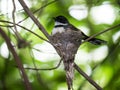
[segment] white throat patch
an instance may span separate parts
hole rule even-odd
[[[60,33],[65,32],[65,31],[64,27],[54,27],[52,31],[52,35],[57,34],[55,33]],[[63,24],[65,23],[55,22],[55,26],[59,25],[63,25],[64,26],[69,25],[67,23]]]
[[[57,27],[52,30],[52,35],[57,34],[55,33],[60,33],[65,32],[65,31],[64,27]]]

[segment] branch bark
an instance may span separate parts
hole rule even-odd
[[[3,31],[0,27],[0,33],[1,35],[5,40],[9,49],[13,55],[13,56],[18,67],[21,73],[21,75],[24,81],[23,81],[25,85],[26,89],[27,90],[32,90],[32,88],[27,76],[24,69],[21,61],[15,50],[12,45],[9,38],[4,31],[4,29]]]
[[[84,41],[83,43],[82,41],[82,44],[86,42],[93,38],[106,32],[114,29],[115,28],[120,27],[120,24],[118,24],[114,26],[104,30],[91,36],[89,38],[85,40]]]
[[[18,0],[19,2],[22,6],[25,11],[28,15],[34,22],[45,36],[50,40],[50,36],[44,28],[39,22],[37,19],[36,17],[35,19],[35,17],[31,11],[30,11],[28,7],[23,0]]]
[[[38,10],[33,11],[33,15],[34,14],[38,12],[44,8],[56,2],[57,1],[59,0],[54,0],[44,5],[37,9]],[[26,20],[29,16],[26,16],[25,18],[17,23],[18,24]]]
[[[19,0],[20,3],[25,11],[28,15],[34,22],[45,36],[51,41],[51,37],[50,36],[46,31],[44,28],[35,17],[31,11],[29,9],[25,3],[24,0]],[[79,65],[74,64],[74,68],[84,77],[98,90],[102,90],[102,88],[94,81],[85,73],[77,66]],[[118,25],[117,25],[113,27],[101,32],[94,35],[93,35],[89,38],[84,41],[85,42],[93,38],[93,37],[97,37],[96,36],[108,31],[119,26],[120,26],[120,24]],[[60,50],[57,50],[57,47],[53,45],[55,47],[56,51],[58,51]],[[51,44],[52,44],[52,43],[51,42]],[[58,52],[58,53],[59,53],[60,52]]]
[[[90,83],[98,90],[102,90],[102,88],[93,80],[84,72],[80,69],[78,65],[74,63],[74,67],[86,80],[90,82],[88,83]]]
[[[42,40],[47,41],[45,42],[51,43],[49,41],[40,36],[36,33],[23,26],[20,25],[9,21],[4,20],[0,20],[0,22],[9,23],[10,24],[15,24],[15,25],[20,27],[29,32],[33,34]],[[13,25],[12,26],[10,25],[0,25],[0,26],[5,27],[13,27]]]

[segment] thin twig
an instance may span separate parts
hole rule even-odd
[[[16,7],[15,2],[16,1],[12,0],[13,6],[12,16],[13,20],[13,26],[15,31],[14,32],[18,39],[22,39],[21,38],[17,30],[17,28],[15,22],[15,15]]]
[[[62,59],[61,59],[58,64],[58,65],[52,68],[42,68],[44,69],[36,68],[31,68],[27,67],[24,69],[36,70],[52,70],[57,69],[60,65],[62,61]]]
[[[38,9],[33,12],[34,13],[35,13],[46,7],[51,4],[59,0],[54,0],[44,5]],[[26,20],[29,16],[27,16],[27,17],[17,23],[18,24]]]
[[[119,24],[117,25],[116,25],[110,28],[104,30],[91,36],[82,42],[82,44],[86,42],[95,37],[106,32],[118,27],[120,27],[120,24]]]
[[[45,90],[50,90],[50,89],[46,83],[44,82],[42,77],[41,76],[41,75],[38,70],[34,70],[36,71],[36,77],[39,84],[43,86]],[[30,50],[29,52],[31,52],[30,55],[31,53],[31,58],[35,69],[37,69],[37,66],[36,65],[34,56],[33,51]],[[30,49],[31,49],[31,48],[30,47]]]
[[[26,89],[27,90],[32,90],[32,88],[27,76],[24,69],[21,61],[14,48],[11,43],[10,39],[9,38],[4,31],[4,29],[3,31],[0,27],[0,33],[5,40],[9,49],[13,55],[13,56],[18,67],[22,75],[22,79],[23,78]]]
[[[26,30],[33,34],[39,38],[49,43],[50,43],[50,42],[37,34],[25,27],[21,25],[17,24],[14,25],[16,25],[24,29],[25,30]],[[0,20],[0,22],[11,23],[9,24],[14,24],[13,22],[2,20]],[[0,26],[4,26],[5,28],[5,26],[12,27],[14,26],[6,25],[0,25]]]
[[[15,13],[16,9],[15,0],[12,0],[13,5],[13,9],[12,14],[13,24],[14,30],[12,29],[15,34],[17,38],[17,42],[18,46],[17,44],[18,48],[23,48],[29,45],[30,43],[23,39],[20,35],[17,29],[17,27],[15,23],[16,23],[15,18]]]
[[[33,14],[39,11],[39,14],[35,17],[38,19],[41,14],[40,10],[41,12],[43,9],[44,8],[49,5],[57,1],[58,0],[55,0],[51,1],[51,2],[44,5],[35,11],[34,10]],[[33,27],[34,27],[35,23],[34,22],[30,29],[31,31]],[[27,16],[28,17],[23,20],[25,20],[29,17]]]
[[[35,17],[32,12],[31,12],[26,4],[23,0],[18,0],[22,6],[25,11],[28,15],[34,22],[38,27],[40,31],[41,30],[42,33],[50,40],[51,39],[50,36],[45,29]]]
[[[88,77],[92,77],[92,76],[95,72],[94,71],[96,68],[97,67],[105,63],[108,59],[109,58],[111,58],[116,55],[113,55],[115,51],[116,50],[120,48],[119,45],[120,47],[119,42],[120,44],[120,38],[119,38],[117,43],[111,47],[109,47],[113,49],[109,50],[107,57],[101,62],[96,64],[92,69],[92,74]],[[78,89],[78,90],[82,90],[81,89],[81,86],[85,86],[84,85],[86,81],[85,80],[81,83],[83,84],[81,85],[80,86]],[[114,59],[113,58],[113,60],[114,60]]]
[[[102,88],[93,80],[84,72],[83,73],[82,69],[80,69],[78,65],[74,63],[74,67],[85,79],[89,81],[89,83],[90,83],[98,90],[102,90]]]

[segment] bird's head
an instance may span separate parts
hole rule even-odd
[[[69,23],[66,17],[62,16],[58,16],[53,18],[55,21],[55,25],[68,25]]]

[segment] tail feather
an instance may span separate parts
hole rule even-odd
[[[103,40],[95,38],[93,38],[87,41],[89,42],[96,45],[106,44],[107,42]],[[88,36],[83,33],[81,34],[85,37],[82,38],[85,40],[89,38]]]
[[[107,42],[103,40],[95,38],[93,38],[88,41],[89,42],[96,45],[106,44]]]

